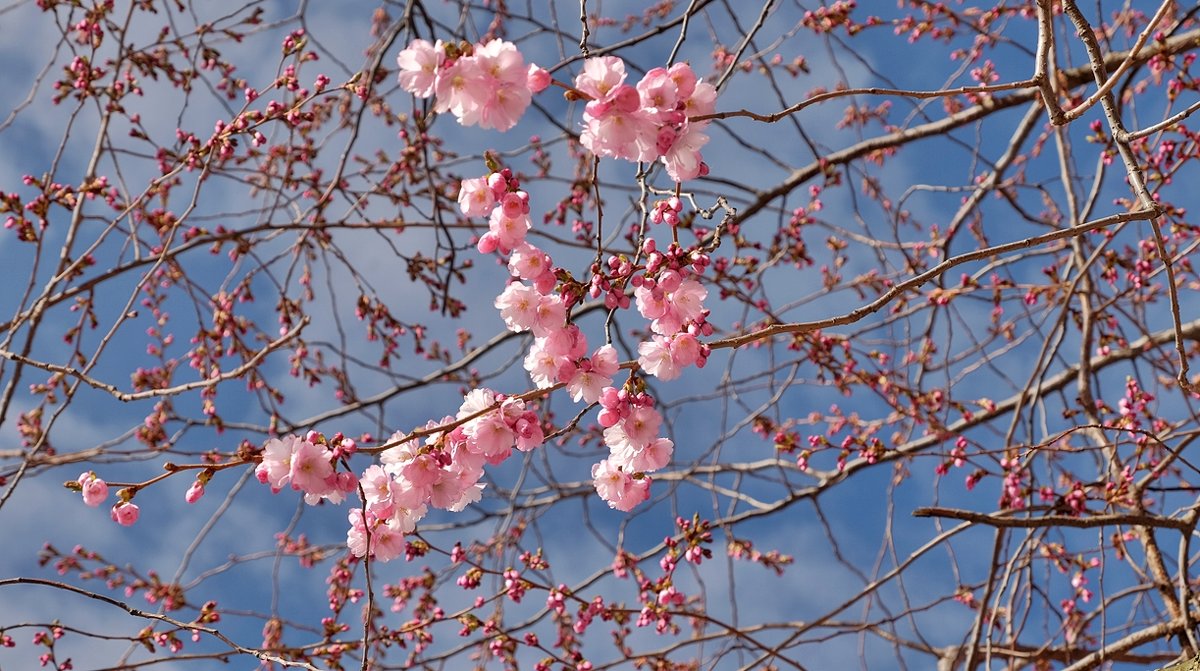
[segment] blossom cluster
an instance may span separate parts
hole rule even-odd
[[[330,445],[319,433],[312,431],[303,438],[293,435],[269,439],[264,446],[260,462],[255,471],[256,478],[277,493],[286,485],[304,493],[306,503],[313,506],[324,499],[334,503],[340,503],[357,488],[357,482],[352,473],[337,471],[335,467],[338,458],[352,454],[357,447],[352,439],[337,436],[336,444]]]
[[[598,417],[599,423],[604,427],[604,441],[610,452],[609,457],[592,466],[593,483],[600,497],[613,508],[627,512],[648,498],[651,479],[647,473],[663,468],[669,461],[675,447],[671,440],[658,435],[662,422],[661,414],[654,408],[653,398],[643,392],[634,394],[625,389],[617,390],[611,386],[603,390],[600,402],[603,408]]]
[[[107,499],[109,492],[109,484],[92,471],[86,471],[79,476],[76,481],[66,483],[69,488],[81,493],[84,503],[90,507],[98,507]],[[118,502],[110,509],[110,516],[113,521],[123,526],[130,526],[136,523],[140,515],[140,508],[129,501],[133,494],[131,490],[120,490]]]
[[[533,64],[526,65],[523,56],[512,43],[497,39],[478,44],[437,42],[433,44],[418,38],[398,54],[399,82],[403,89],[420,98],[435,97],[434,110],[439,113],[452,112],[461,125],[508,130],[514,126],[530,104],[532,95],[546,88],[550,82],[550,74]]]
[[[715,113],[716,87],[698,78],[688,63],[650,69],[636,85],[627,84],[625,61],[613,55],[586,59],[568,95],[586,101],[580,142],[596,156],[618,158],[636,162],[661,161],[672,179],[679,182],[709,174],[700,150],[710,139],[703,131],[710,121],[692,119]],[[535,95],[553,83],[548,71],[526,62],[513,43],[498,39],[473,44],[416,39],[397,56],[398,80],[403,89],[420,98],[435,97],[434,112],[451,112],[461,124],[505,131],[515,126]]]
[[[647,72],[635,86],[625,83],[627,76],[624,62],[614,55],[587,59],[575,81],[575,89],[590,99],[584,110],[584,128],[580,140],[583,145],[598,156],[619,158],[637,162],[661,161],[673,180],[680,182],[708,174],[708,167],[703,161],[700,150],[710,139],[703,132],[708,120],[693,121],[689,118],[711,114],[715,111],[716,88],[698,78],[688,63],[677,63],[668,68],[656,67]]]
[[[509,457],[513,450],[529,451],[543,443],[544,434],[537,414],[521,398],[505,396],[483,388],[468,392],[456,416],[429,422],[426,427],[428,434],[423,445],[401,433],[394,434],[387,443],[398,443],[381,452],[380,464],[370,466],[363,473],[360,480],[365,505],[349,512],[350,528],[347,539],[351,551],[357,556],[370,555],[382,561],[389,560],[404,552],[404,535],[411,532],[428,511],[429,506],[455,512],[478,500],[484,487],[480,482],[485,464],[499,464]]]
[[[429,422],[421,433],[427,437],[423,443],[398,431],[390,437],[378,463],[367,467],[360,476],[336,469],[339,461],[357,451],[356,442],[339,434],[328,440],[315,430],[302,437],[291,435],[266,441],[256,473],[258,479],[277,492],[287,485],[303,493],[310,506],[324,500],[339,504],[361,488],[364,506],[350,510],[347,544],[355,556],[369,555],[384,562],[394,558],[404,551],[404,538],[426,514],[430,506],[455,512],[478,500],[484,485],[479,483],[485,464],[499,464],[510,456],[514,448],[525,452],[541,444],[545,437],[538,416],[523,400],[481,388],[469,392],[456,415]]]
[[[459,209],[468,217],[488,217],[488,230],[476,242],[479,253],[504,255],[512,279],[493,302],[508,329],[534,336],[523,365],[539,390],[562,385],[574,401],[602,406],[598,416],[609,456],[592,467],[593,485],[609,506],[627,512],[649,497],[650,474],[668,464],[675,445],[659,434],[663,419],[635,373],[622,385],[613,385],[621,366],[616,349],[608,343],[590,351],[586,335],[570,318],[571,307],[586,295],[603,299],[609,310],[628,309],[633,302],[649,327],[649,339],[639,344],[636,368],[666,381],[677,377],[686,366],[704,366],[709,351],[698,338],[712,334],[704,304],[708,292],[698,280],[709,262],[701,250],[683,250],[676,241],[660,252],[653,239],[643,239],[636,260],[612,256],[604,267],[597,258],[588,284],[576,283],[551,257],[526,239],[531,228],[530,197],[514,174],[489,162],[490,174],[462,181],[458,196]],[[319,432],[270,438],[257,457],[256,478],[277,493],[287,487],[302,493],[308,504],[339,503],[360,493],[363,505],[350,511],[347,542],[353,554],[388,561],[405,550],[404,538],[432,507],[455,512],[480,499],[484,464],[500,464],[516,450],[529,451],[545,440],[541,420],[524,399],[477,388],[468,392],[457,414],[432,422],[413,434],[396,433],[379,450],[381,459],[356,476],[347,459],[358,450],[355,441],[337,433],[329,439]],[[618,57],[587,58],[567,97],[586,101],[580,142],[597,156],[644,162],[661,161],[676,183],[709,172],[699,150],[709,139],[703,132],[715,105],[716,89],[696,76],[687,63],[652,69],[635,85],[627,84],[625,65]],[[512,43],[497,39],[475,44],[417,40],[397,56],[400,87],[420,98],[434,97],[433,111],[453,114],[462,125],[507,130],[516,125],[536,94],[551,84],[549,72],[527,61]],[[108,484],[89,471],[69,485],[94,507],[107,498]],[[137,521],[136,486],[124,490],[111,516],[124,526]],[[683,203],[676,197],[655,204],[652,222],[678,226]],[[213,471],[205,468],[184,496],[190,504],[199,500]]]
[[[593,482],[598,494],[612,507],[626,512],[649,497],[650,473],[667,465],[674,443],[657,435],[662,421],[650,397],[628,382],[619,389],[612,382],[620,366],[615,348],[605,343],[590,354],[586,334],[568,318],[569,307],[581,296],[566,282],[558,282],[560,273],[550,256],[527,241],[529,197],[508,169],[500,169],[487,176],[462,180],[457,201],[465,216],[488,217],[489,228],[476,245],[481,253],[505,253],[512,280],[493,302],[509,331],[532,333],[533,341],[523,363],[534,384],[541,389],[564,385],[574,401],[604,406],[599,416],[610,455],[592,468]],[[631,305],[625,287],[631,287],[640,314],[649,321],[651,338],[638,346],[638,365],[645,373],[667,380],[677,377],[685,366],[704,366],[709,351],[697,336],[712,334],[703,302],[708,292],[696,278],[708,265],[707,256],[697,251],[685,252],[675,243],[661,252],[651,238],[643,242],[644,265],[636,265],[627,258],[610,257],[607,264],[610,274],[600,274],[600,264],[595,264],[588,291],[594,298],[604,293],[607,307],[617,310]],[[677,214],[681,207],[677,198],[660,209]]]

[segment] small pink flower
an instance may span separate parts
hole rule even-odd
[[[140,513],[139,507],[135,504],[128,502],[118,502],[111,510],[110,516],[112,520],[123,526],[131,526],[138,520]]]
[[[553,277],[551,259],[548,254],[527,242],[523,242],[514,247],[509,259],[508,267],[511,274],[526,280],[536,280],[549,271]]]
[[[108,497],[108,486],[106,482],[95,475],[92,471],[82,473],[77,482],[82,486],[82,494],[85,504],[91,507],[97,507]]]
[[[433,94],[439,67],[444,57],[442,45],[440,41],[435,45],[421,39],[416,39],[405,49],[400,52],[397,58],[399,73],[398,78],[402,88],[420,98],[426,98]]]
[[[593,482],[598,494],[610,507],[627,513],[642,502],[649,498],[650,477],[634,478],[605,459],[592,467]]]
[[[543,338],[536,338],[524,360],[524,367],[529,373],[532,381],[540,388],[548,388],[558,383],[561,371],[566,367],[572,365],[569,358],[550,351],[546,346],[547,340]]]
[[[606,459],[592,466],[593,483],[599,496],[614,507],[614,501],[619,501],[628,487],[630,476]]]
[[[701,354],[701,346],[697,338],[693,335],[689,333],[682,333],[675,336],[670,343],[670,351],[672,359],[675,365],[681,367],[686,367],[695,363]]]
[[[575,88],[590,96],[597,101],[604,101],[614,89],[624,82],[626,75],[624,62],[619,57],[609,56],[585,59],[581,74],[576,77]]]
[[[405,546],[403,524],[400,520],[390,519],[387,523],[375,527],[372,531],[371,540],[371,553],[375,559],[384,562],[390,561],[403,553]]]
[[[594,403],[599,400],[602,390],[612,385],[612,377],[618,369],[616,350],[610,345],[604,345],[597,350],[590,359],[582,361],[567,382],[568,391],[575,402],[583,401],[587,403]]]
[[[494,306],[499,310],[507,328],[511,331],[519,332],[531,329],[539,320],[539,307],[542,296],[533,288],[518,282],[508,284],[494,302]]]
[[[301,440],[298,436],[288,435],[281,439],[275,438],[268,440],[264,447],[260,463],[255,471],[258,480],[264,484],[268,484],[274,492],[278,492],[291,478],[292,466],[291,462],[297,445]]]
[[[674,444],[670,439],[661,437],[651,442],[631,459],[630,467],[637,471],[648,472],[657,470],[669,463],[673,450]]]
[[[308,494],[320,496],[328,492],[332,489],[329,482],[334,474],[334,469],[331,463],[332,453],[326,448],[307,441],[302,441],[297,444],[291,462],[290,479],[293,489],[301,490]]]
[[[622,426],[631,444],[640,449],[654,441],[658,438],[658,432],[663,419],[657,410],[649,406],[642,406],[633,409],[623,421]]]
[[[488,215],[496,202],[494,194],[485,177],[465,179],[461,182],[458,198],[460,208],[464,215],[471,217]]]
[[[536,309],[536,321],[530,328],[534,335],[540,337],[548,337],[552,334],[564,331],[564,326],[566,318],[566,306],[559,295],[555,295],[540,297]],[[586,348],[586,341],[583,347]]]
[[[638,347],[639,356],[638,363],[642,370],[662,380],[671,380],[680,376],[680,368],[672,354],[670,341],[662,335],[654,335],[651,340],[640,343]]]
[[[516,217],[506,216],[505,207],[497,206],[492,210],[489,220],[489,232],[494,235],[501,251],[507,253],[525,240],[527,232],[531,227],[531,223],[527,214],[521,214]]]

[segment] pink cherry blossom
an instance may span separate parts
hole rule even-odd
[[[270,486],[272,490],[278,492],[290,480],[292,469],[291,463],[296,445],[302,440],[298,437],[291,434],[282,438],[273,438],[268,440],[264,447],[261,457],[261,462],[256,468],[255,473],[259,481]]]
[[[332,454],[325,446],[316,445],[305,440],[297,442],[291,460],[290,481],[293,488],[312,495],[320,496],[330,491],[336,483],[334,477],[334,469],[331,463]]]
[[[425,493],[441,478],[442,469],[434,456],[428,453],[417,455],[401,468],[401,475],[414,487]]]
[[[581,144],[597,156],[618,158],[630,161],[654,161],[661,155],[657,148],[658,130],[652,119],[638,111],[628,113],[613,109],[600,117],[585,115],[585,125],[580,137]]]
[[[667,293],[660,288],[656,287],[651,288],[643,284],[635,289],[635,303],[640,314],[647,319],[657,319],[667,313],[670,308],[667,299]]]
[[[699,319],[704,313],[704,301],[707,296],[707,288],[691,277],[682,277],[674,271],[664,273],[659,283],[651,288],[643,284],[635,290],[635,298],[638,309],[642,316],[651,320],[651,330],[658,334],[669,335],[679,332],[688,322]]]
[[[481,110],[480,100],[489,96],[491,83],[475,59],[470,57],[461,57],[440,70],[435,86],[435,111],[442,113],[449,111],[455,116],[461,125],[468,126],[476,125],[480,122]]]
[[[528,215],[530,211],[528,193],[523,191],[511,191],[506,193],[499,200],[499,206],[502,210],[505,217],[512,219],[518,219],[524,215]]]
[[[718,92],[714,86],[706,82],[694,80],[694,74],[690,74],[694,82],[694,91],[689,95],[683,96],[685,111],[688,117],[701,116],[714,113],[716,108],[716,99]],[[709,121],[702,121],[698,123],[706,125]],[[691,124],[696,125],[696,121]]]
[[[362,508],[354,508],[349,511],[348,515],[348,519],[350,526],[347,532],[347,545],[353,555],[358,557],[362,557],[366,555],[368,550],[368,543],[366,529],[366,525],[364,521],[364,512]]]
[[[489,80],[486,89],[489,95],[484,96],[480,106],[480,127],[494,129],[505,132],[514,126],[530,104],[532,92],[529,85],[529,70],[522,55],[511,42],[494,39],[483,45],[476,47],[474,55],[482,71]]]
[[[399,83],[403,89],[421,98],[427,98],[433,94],[437,78],[438,70],[444,58],[444,49],[440,39],[435,46],[424,39],[415,39],[397,57]]]
[[[352,473],[343,471],[335,473],[327,491],[320,495],[306,494],[305,501],[310,505],[316,505],[321,499],[334,504],[339,504],[345,501],[348,496],[356,494],[358,487],[358,478]]]
[[[644,476],[639,478],[630,478],[622,498],[618,501],[614,503],[610,502],[611,507],[623,512],[630,512],[638,505],[649,499],[649,489],[652,481],[650,477]]]
[[[674,442],[664,437],[660,437],[652,441],[630,459],[629,465],[632,470],[639,472],[652,472],[662,468],[668,464],[673,453]]]
[[[531,223],[527,214],[522,214],[516,217],[507,217],[503,207],[497,206],[492,210],[489,220],[489,232],[494,235],[500,250],[507,253],[525,240],[526,234],[531,227]]]
[[[490,410],[465,422],[462,426],[462,432],[466,439],[468,450],[483,457],[490,463],[496,464],[508,457],[515,439],[514,433],[502,414],[496,410]],[[474,389],[467,394],[457,416],[460,419],[475,415],[492,407],[497,401],[496,393],[486,389]]]
[[[91,471],[87,471],[80,475],[77,481],[82,489],[82,496],[85,504],[91,507],[97,507],[104,502],[108,495],[109,491],[107,483],[98,477]]]
[[[373,558],[385,563],[401,555],[405,549],[404,535],[413,529],[404,529],[405,521],[396,518],[382,519],[368,512],[364,522],[364,511],[360,508],[354,508],[348,515],[350,527],[347,533],[347,544],[353,555],[361,557],[370,554]]]
[[[675,84],[677,98],[685,100],[692,97],[698,82],[694,72],[688,63],[681,62],[673,65],[668,69],[668,75]],[[713,90],[715,98],[715,87],[705,84]]]
[[[707,296],[707,289],[692,277],[685,277],[677,288],[670,292],[670,302],[679,315],[680,319],[685,322],[697,319],[704,310],[703,302]]]
[[[627,513],[642,502],[648,499],[650,479],[646,477],[634,478],[606,459],[594,465],[592,469],[593,483],[599,495],[610,507]]]
[[[580,358],[587,352],[587,338],[576,324],[570,324],[564,327],[559,325],[555,328],[548,326],[548,333],[544,337],[544,346],[547,351],[557,356],[565,357],[572,360]]]
[[[679,102],[678,86],[676,81],[670,77],[667,69],[660,67],[649,70],[637,85],[641,106],[657,119],[661,121],[678,122],[678,117],[671,119],[658,119],[659,116],[675,112]]]
[[[427,514],[428,508],[424,503],[412,508],[400,507],[395,510],[389,520],[389,527],[401,534],[405,534],[410,533],[415,530],[417,523]]]
[[[463,179],[459,190],[458,201],[460,208],[464,215],[471,217],[487,215],[496,203],[495,195],[487,182],[486,177]]]
[[[474,480],[457,473],[446,471],[446,477],[441,478],[430,487],[430,505],[436,508],[448,510],[458,502],[463,495],[465,488],[473,486]]]
[[[681,368],[672,355],[670,340],[664,336],[655,334],[651,340],[640,343],[638,347],[639,356],[638,361],[639,367],[645,372],[662,380],[671,380],[679,377]]]
[[[527,452],[541,445],[544,441],[545,437],[541,422],[534,412],[526,412],[511,424],[515,435],[515,448],[523,452]]]
[[[460,512],[465,509],[468,505],[478,502],[481,498],[482,492],[486,485],[484,484],[474,484],[462,490],[462,494],[458,500],[446,509],[451,512]]]
[[[486,388],[476,388],[467,392],[457,414],[457,418],[462,418],[482,412],[492,407],[496,402],[496,395],[494,391]]]
[[[527,242],[522,242],[514,247],[509,258],[508,267],[511,274],[525,280],[534,280],[548,272],[552,273],[551,260],[550,256],[538,248]]]
[[[130,526],[137,522],[140,514],[139,507],[134,503],[122,501],[114,505],[111,510],[110,515],[112,520],[123,526]]]
[[[511,428],[497,412],[491,412],[464,424],[464,432],[468,438],[468,444],[472,447],[472,451],[485,457],[489,463],[498,464],[508,457],[515,442],[515,435]]]
[[[500,315],[510,331],[519,332],[532,329],[539,319],[539,307],[543,297],[533,288],[518,282],[509,283],[494,302],[494,306],[500,311]]]
[[[535,336],[545,337],[563,330],[566,317],[566,306],[558,295],[541,296],[536,307],[536,321],[529,327]]]
[[[696,337],[689,333],[680,333],[672,337],[670,344],[670,352],[673,363],[678,367],[683,368],[694,364],[701,357],[702,345]]]
[[[624,62],[620,58],[612,56],[605,56],[596,58],[585,59],[581,73],[575,78],[575,87],[595,100],[602,101],[608,98],[611,91],[624,82],[626,75]]]
[[[403,528],[403,522],[393,518],[382,524],[374,527],[370,540],[372,556],[378,561],[387,562],[403,554],[405,546],[404,536],[406,532]]]
[[[662,152],[662,162],[671,178],[678,182],[693,179],[706,173],[700,150],[709,140],[708,136],[702,132],[698,124],[693,124],[675,136],[674,140],[669,149]]]
[[[545,388],[552,387],[560,381],[560,375],[564,368],[572,368],[571,358],[555,354],[546,347],[547,342],[546,338],[536,338],[525,358],[523,363],[532,380],[538,388]]]
[[[386,472],[382,466],[375,464],[367,468],[363,473],[360,479],[360,484],[363,490],[367,510],[379,516],[384,517],[390,516],[396,505],[394,498],[397,494],[392,476]]]
[[[577,402],[582,401],[590,404],[598,401],[604,388],[612,386],[612,377],[618,369],[616,350],[610,345],[604,345],[597,350],[589,360],[581,361],[574,373],[567,382],[567,388],[573,400]]]
[[[614,465],[606,458],[592,467],[593,483],[600,497],[613,506],[613,502],[623,497],[630,479],[629,475]]]
[[[656,439],[662,421],[662,417],[655,408],[648,406],[642,406],[633,409],[628,417],[623,420],[621,425],[630,442],[639,449]]]

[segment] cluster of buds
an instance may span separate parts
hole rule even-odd
[[[675,195],[668,199],[656,202],[654,207],[650,214],[650,220],[656,224],[665,223],[673,227],[679,224],[679,216],[682,211],[682,200]]]
[[[635,266],[625,255],[618,256],[610,256],[607,261],[608,272],[604,273],[600,264],[592,264],[592,276],[588,286],[589,296],[594,299],[604,295],[605,308],[611,310],[620,309],[627,309],[630,305],[630,299],[625,290],[634,277]]]

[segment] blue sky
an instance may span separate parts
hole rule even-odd
[[[864,468],[819,495],[782,504],[834,469],[832,451],[813,457],[814,474],[799,473],[788,456],[748,475],[720,466],[774,460],[773,445],[749,430],[755,415],[795,424],[802,436],[822,433],[833,406],[884,425],[879,436],[893,449],[921,438],[921,426],[893,431],[892,408],[876,393],[841,394],[804,355],[779,342],[715,353],[707,368],[670,383],[651,381],[678,449],[676,465],[654,486],[652,503],[626,516],[588,493],[591,464],[604,455],[602,446],[569,440],[489,470],[489,493],[508,492],[523,506],[563,487],[563,502],[527,509],[525,548],[543,546],[553,567],[537,578],[635,604],[636,585],[600,574],[616,547],[641,554],[675,532],[674,517],[726,518],[730,526],[716,532],[715,559],[678,574],[679,588],[700,595],[710,616],[740,626],[814,621],[911,556],[939,533],[939,524],[908,515],[917,506],[933,504],[991,512],[1000,493],[999,477],[988,477],[971,493],[961,483],[974,466],[997,472],[995,451],[1007,445],[1010,414],[963,433],[983,455],[941,479],[933,473],[952,441],[923,455]],[[332,549],[344,543],[346,507],[301,507],[292,491],[273,496],[240,469],[221,472],[196,506],[182,503],[188,478],[178,476],[138,494],[144,519],[133,529],[120,529],[60,486],[88,467],[115,481],[151,478],[167,458],[187,463],[208,449],[231,450],[244,438],[261,444],[268,403],[234,380],[216,398],[228,431],[177,422],[173,455],[128,455],[137,445],[126,437],[154,402],[119,403],[103,392],[83,387],[53,425],[53,444],[65,454],[114,441],[99,463],[42,469],[25,479],[0,515],[8,542],[0,555],[0,575],[56,577],[35,563],[43,541],[65,551],[79,543],[121,564],[175,576],[228,611],[220,629],[243,644],[258,645],[264,612],[318,627],[330,559],[311,571],[273,553],[275,533],[288,528]],[[881,168],[856,161],[822,192],[823,208],[803,233],[816,265],[799,269],[761,257],[761,283],[750,291],[786,320],[809,321],[843,313],[873,298],[855,291],[854,279],[875,270],[898,282],[912,274],[903,259],[919,257],[930,224],[945,228],[970,187],[1002,154],[1028,107],[1022,104],[944,136],[906,145]],[[436,335],[467,328],[477,346],[504,327],[491,302],[507,273],[457,232],[458,255],[475,257],[461,291],[469,310],[457,321],[428,310],[429,293],[408,279],[402,256],[435,253],[436,232],[415,226],[402,232],[337,231],[337,251],[316,249],[312,258],[315,294],[303,336],[313,350],[345,350],[364,365],[343,359],[360,399],[380,394],[442,366],[405,352],[390,373],[373,366],[380,347],[366,340],[353,308],[360,287]],[[894,636],[938,647],[962,643],[975,612],[949,599],[961,585],[977,590],[988,570],[994,531],[979,527],[958,534],[833,619],[879,623],[860,632],[835,623],[803,633],[793,653],[808,668],[928,666],[932,657],[889,641]],[[990,293],[958,299],[946,310],[930,310],[920,296],[901,309],[828,331],[860,352],[878,350],[898,360],[923,336],[938,344],[938,365],[908,367],[904,385],[952,390],[955,398],[1002,400],[1021,392],[1061,312],[1046,301],[1025,307],[1017,290],[1007,291],[1002,304],[1023,340],[989,339]],[[838,30],[825,39],[800,27],[807,3],[781,2],[745,54],[805,58],[810,72],[794,77],[739,73],[722,92],[717,109],[770,112],[839,84],[927,89],[972,84],[963,63],[947,56],[964,42],[910,44],[888,26],[851,40]],[[32,88],[33,98],[0,136],[0,189],[30,195],[20,176],[48,171],[67,127],[55,179],[70,184],[84,172],[97,132],[95,108],[49,105],[50,89],[36,74],[48,61],[53,78],[70,56],[53,52],[59,32],[32,3],[16,3],[0,20],[0,84],[13,93],[0,108],[0,124]],[[741,207],[797,169],[824,155],[891,129],[838,129],[846,103],[816,105],[773,125],[733,119],[710,128],[713,180],[686,184],[702,207],[724,194]],[[182,355],[207,297],[248,277],[257,300],[237,308],[273,335],[277,292],[296,297],[301,263],[288,255],[295,231],[261,236],[256,257],[233,262],[202,247],[179,257],[194,285],[169,291],[164,305],[180,338],[168,353]],[[1048,231],[1038,217],[1064,202],[1052,140],[1008,170],[1026,177],[1010,201],[988,195],[949,248],[952,255]],[[481,147],[518,152],[535,133],[548,141],[555,168],[549,179],[526,182],[536,207],[548,209],[565,194],[571,164],[559,131],[534,111],[508,135],[457,127],[447,115],[432,127],[456,156],[439,163],[449,176],[482,175]],[[185,173],[167,208],[179,214],[195,194],[193,225],[239,227],[294,222],[308,204],[273,198],[236,179]],[[145,351],[150,314],[122,318],[132,297],[136,308],[143,269],[105,283],[96,300],[101,329],[84,337],[89,354],[111,326],[114,335],[91,373],[125,390],[130,369],[155,362]],[[302,67],[302,81],[325,71],[338,83],[363,64],[374,3],[305,4],[305,27],[323,60]],[[65,593],[25,586],[2,588],[0,628],[70,616],[80,628],[127,636],[145,624]],[[380,408],[323,421],[310,428],[385,436],[455,412],[464,384],[457,379],[397,396]],[[207,84],[186,97],[149,79],[139,112],[152,139],[170,146],[177,125],[202,136],[230,110]],[[279,66],[278,46],[300,4],[264,1],[266,24],[240,44],[222,43],[246,80],[265,90]],[[559,39],[518,18],[508,32],[530,59],[548,67],[577,54],[578,4],[556,2],[534,10],[538,22],[558,21],[566,35]],[[515,525],[498,494],[458,516],[430,514],[421,533],[439,548],[486,538]],[[732,46],[760,8],[734,17],[717,7],[693,20],[678,56],[715,80],[710,54],[716,41]],[[284,388],[283,421],[304,426],[340,406],[329,382],[312,387],[288,379],[286,351],[269,358],[264,370]],[[962,265],[939,281],[950,289],[964,272],[986,284],[993,272],[1023,287],[1046,283],[1045,269],[1063,255],[1037,251]],[[344,147],[359,155],[400,152],[396,129],[368,115],[358,136],[333,131],[322,137],[320,168],[331,174]],[[604,160],[601,169],[607,232],[636,222],[634,165]],[[134,194],[158,173],[119,117],[110,136],[123,152],[98,167]],[[1033,602],[1033,586],[1051,606],[1070,594],[1069,577],[1035,558],[992,599]],[[1069,389],[1025,409],[1011,443],[1037,444],[1071,425],[1060,413],[1073,402]],[[530,385],[518,361],[525,341],[516,337],[472,364],[495,390],[522,391]],[[1029,76],[1034,22],[1008,17],[1012,42],[987,51],[1005,82]],[[358,204],[339,198],[329,211],[334,219],[426,219],[427,202],[406,208],[370,192]],[[418,19],[421,37],[480,36],[490,16],[481,8],[461,17],[440,3],[430,3],[434,32]],[[671,653],[681,659],[698,654],[713,669],[753,668],[761,654],[728,638]],[[748,242],[763,242],[808,198],[807,184],[742,223]],[[0,234],[0,249],[14,278],[30,277],[35,291],[50,280],[52,254],[35,265],[30,247]],[[792,555],[796,561],[784,575],[724,556],[727,535]],[[30,356],[65,363],[71,349],[55,335],[78,318],[62,305],[48,312]],[[945,115],[940,103],[862,96],[858,105],[892,104],[888,123],[914,125]],[[681,34],[675,28],[619,52],[637,72],[663,63]],[[1097,108],[1067,130],[1085,194],[1100,152],[1086,138]],[[1129,374],[1153,384],[1155,372],[1140,364],[1114,367],[1095,376],[1106,400],[1115,406]],[[1061,640],[1055,611],[1039,602],[1027,607],[1028,645]],[[761,311],[712,297],[713,321],[727,334],[763,318]],[[570,231],[548,227],[533,232],[562,265],[584,272],[593,252],[551,245]],[[98,244],[92,276],[137,255],[123,230]],[[78,663],[86,656],[116,661],[127,647],[68,635],[61,645]],[[1120,312],[1120,325],[1136,337],[1135,321],[1160,330],[1170,323],[1162,300]],[[528,603],[504,607],[509,622],[540,618],[530,629],[552,639],[540,591]],[[1052,468],[1088,473],[1090,455],[1064,450],[1055,461],[1038,462],[1037,477],[1050,484]],[[1111,214],[1125,190],[1115,168],[1102,181],[1092,218]],[[1078,360],[1079,332],[1069,324],[1050,360],[1050,375]],[[829,237],[848,241],[840,285],[824,291],[820,267],[833,262]],[[537,101],[556,121],[577,130],[580,110],[550,91]],[[1,430],[0,451],[19,445],[14,417],[38,401],[20,390]],[[1149,603],[1129,599],[1109,606],[1110,621],[1154,619]],[[585,638],[584,653],[600,662],[617,658],[605,626]],[[17,650],[0,650],[0,668],[24,668],[31,629],[14,629]],[[1143,125],[1166,114],[1163,98],[1152,89],[1137,101],[1136,117]],[[1068,554],[1095,546],[1101,531],[1052,533]],[[375,586],[418,572],[422,561],[375,566]],[[622,358],[630,358],[639,321],[626,314],[615,321]],[[1127,566],[1105,563],[1105,594],[1116,594],[1132,580]],[[1154,407],[1186,426],[1192,410],[1186,402],[1164,395]],[[221,10],[203,7],[169,15],[179,26],[218,20]],[[636,631],[630,639],[638,649],[655,650],[687,640]],[[114,215],[95,205],[80,233],[91,243]],[[1015,557],[1035,557],[1045,545],[1013,533],[1005,549]],[[408,114],[415,102],[388,81],[380,83],[395,114]],[[643,3],[591,2],[592,10],[616,17],[641,12]],[[460,645],[454,621],[439,625],[431,654]],[[559,394],[545,404],[561,425],[581,410]],[[173,401],[180,416],[201,419],[201,398],[193,392]],[[1126,225],[1111,245],[1134,245],[1149,234],[1145,224]],[[65,212],[45,232],[45,249],[55,251],[65,238]],[[11,315],[29,304],[15,291],[0,292],[0,315]],[[797,627],[786,624],[755,634],[767,646],[787,640]],[[603,318],[593,313],[579,322],[594,345],[603,338]],[[150,41],[165,12],[134,23],[138,40]],[[614,44],[628,36],[613,26],[592,31],[594,45]],[[451,581],[439,594],[447,611],[468,605]],[[897,207],[881,209],[863,190],[868,176]],[[894,19],[895,3],[862,3],[859,10]],[[351,162],[348,179],[366,194],[373,185]],[[1185,186],[1167,193],[1177,205],[1196,206]],[[1059,37],[1075,66],[1083,54],[1064,32]],[[1189,288],[1181,297],[1185,321],[1197,306]],[[1164,495],[1157,504],[1170,511],[1188,498]],[[289,642],[314,641],[312,632],[290,629]],[[448,563],[437,555],[424,561],[441,576]],[[767,516],[751,514],[756,502],[779,508]],[[1175,176],[1179,186],[1194,179],[1190,165]],[[479,593],[491,596],[499,582],[490,576]],[[641,566],[658,576],[657,555]],[[191,668],[226,668],[215,662],[193,662]],[[578,62],[555,71],[567,81]],[[210,525],[191,557],[184,551]],[[494,562],[516,562],[511,548]],[[513,167],[533,171],[524,155]],[[668,187],[660,169],[653,185]],[[384,621],[396,627],[408,613]]]

